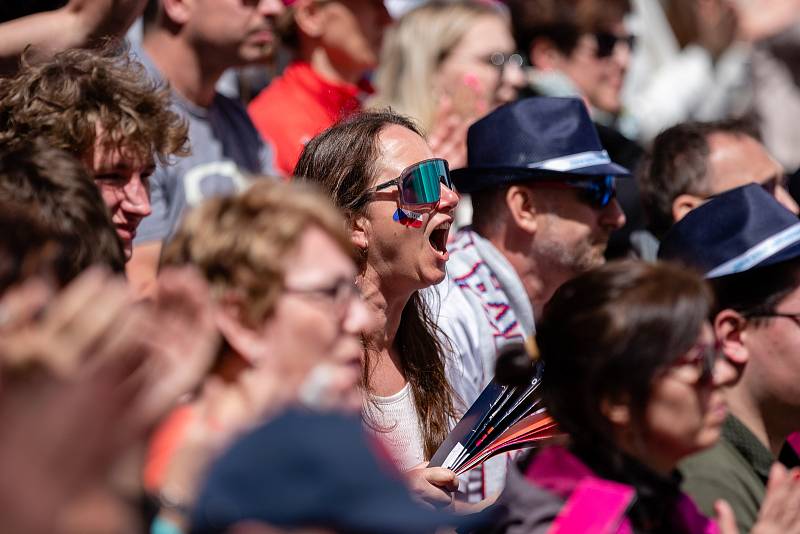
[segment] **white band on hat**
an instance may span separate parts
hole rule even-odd
[[[530,163],[526,166],[529,168],[563,172],[568,172],[574,170],[591,166],[611,163],[611,160],[606,150],[589,151],[546,160],[540,162]]]
[[[741,272],[752,268],[771,256],[800,241],[800,221],[752,247],[740,255],[714,268],[706,274],[706,278],[713,278]]]

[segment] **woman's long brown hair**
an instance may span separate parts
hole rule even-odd
[[[378,137],[385,127],[392,125],[402,126],[422,136],[418,129],[410,119],[388,110],[359,113],[333,126],[310,141],[303,151],[294,172],[299,179],[315,182],[331,195],[334,202],[350,217],[362,214],[365,208],[365,193],[371,186],[377,171],[377,163],[380,157]],[[446,378],[444,368],[445,352],[437,336],[438,328],[427,305],[419,292],[414,292],[404,308],[395,341],[395,347],[401,357],[401,370],[410,386],[420,424],[425,456],[429,459],[446,437],[455,414],[453,392]],[[371,349],[365,345],[363,372],[363,387],[370,393]],[[365,409],[366,423],[375,426]],[[365,268],[367,262],[363,258],[361,268]]]

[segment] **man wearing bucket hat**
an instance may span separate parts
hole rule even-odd
[[[752,182],[758,183],[790,211],[797,213],[800,209],[787,190],[785,171],[757,138],[754,127],[748,120],[728,119],[719,121],[680,123],[663,131],[655,138],[638,175],[642,201],[648,221],[648,232],[637,232],[634,238],[641,257],[648,260],[655,259],[659,242],[674,223],[712,196]]]
[[[723,355],[741,368],[741,378],[726,392],[730,413],[723,426],[721,439],[715,447],[688,459],[681,467],[685,488],[705,513],[713,513],[715,500],[724,499],[733,507],[740,532],[749,532],[757,518],[772,466],[790,434],[800,427],[800,222],[797,217],[758,184],[750,184],[724,192],[691,211],[666,234],[659,252],[659,258],[680,261],[702,271],[713,287],[718,302],[711,321]]]
[[[458,231],[449,247],[448,276],[437,288],[440,307],[437,321],[454,353],[447,370],[450,383],[467,408],[493,378],[496,355],[508,344],[518,342],[534,333],[534,318],[559,285],[575,275],[602,263],[609,234],[623,225],[626,219],[615,198],[615,176],[628,176],[630,171],[612,162],[601,145],[586,108],[580,99],[534,97],[503,106],[471,126],[468,132],[468,167],[452,172],[458,191],[472,195],[473,225]],[[484,497],[500,490],[502,479],[495,486],[486,476]]]

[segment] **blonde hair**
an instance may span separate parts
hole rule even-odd
[[[480,17],[495,16],[507,19],[506,13],[501,6],[486,1],[474,0],[462,0],[456,1],[434,0],[406,13],[386,35],[376,76],[377,96],[368,105],[375,108],[390,107],[397,112],[415,119],[425,134],[429,133],[434,121],[437,104],[433,86],[435,75],[441,64]]]
[[[243,193],[235,196],[213,198],[190,212],[165,250],[162,263],[170,265],[192,264],[198,268],[210,284],[213,296],[218,299],[232,292],[242,298],[242,322],[252,327],[259,325],[269,316],[284,289],[284,277],[288,258],[308,228],[317,227],[329,235],[347,255],[355,260],[354,249],[347,233],[344,219],[330,201],[311,185],[280,182],[276,179],[265,177]]]

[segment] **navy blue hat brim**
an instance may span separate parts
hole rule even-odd
[[[788,210],[758,184],[752,183],[723,192],[693,210],[671,228],[662,239],[658,254],[659,259],[680,262],[699,271],[707,278],[720,278],[789,261],[800,257],[800,222],[795,214]]]
[[[800,258],[800,242],[797,242],[768,258],[764,261],[756,265],[753,269],[770,266]]]
[[[722,275],[714,276],[705,275],[706,278],[710,279],[725,278],[731,276],[736,276],[744,272],[748,272],[790,261],[800,259],[800,242],[797,242],[767,258],[763,261],[751,267]]]
[[[386,534],[399,534],[432,533],[446,527],[469,531],[491,524],[496,512],[491,509],[469,515],[460,515],[438,510],[414,508],[405,509],[398,507],[396,502],[392,503],[378,501],[372,506],[365,506],[370,503],[362,503],[362,507],[340,524],[331,526],[338,527],[347,532],[380,532]]]
[[[498,167],[490,168],[468,167],[453,170],[450,174],[457,190],[461,193],[469,194],[478,191],[527,181],[544,180],[554,180],[574,178],[578,176],[585,176],[589,178],[598,176],[613,175],[619,177],[631,177],[631,172],[623,166],[611,162],[599,165],[586,167],[567,172],[563,172],[522,167]]]

